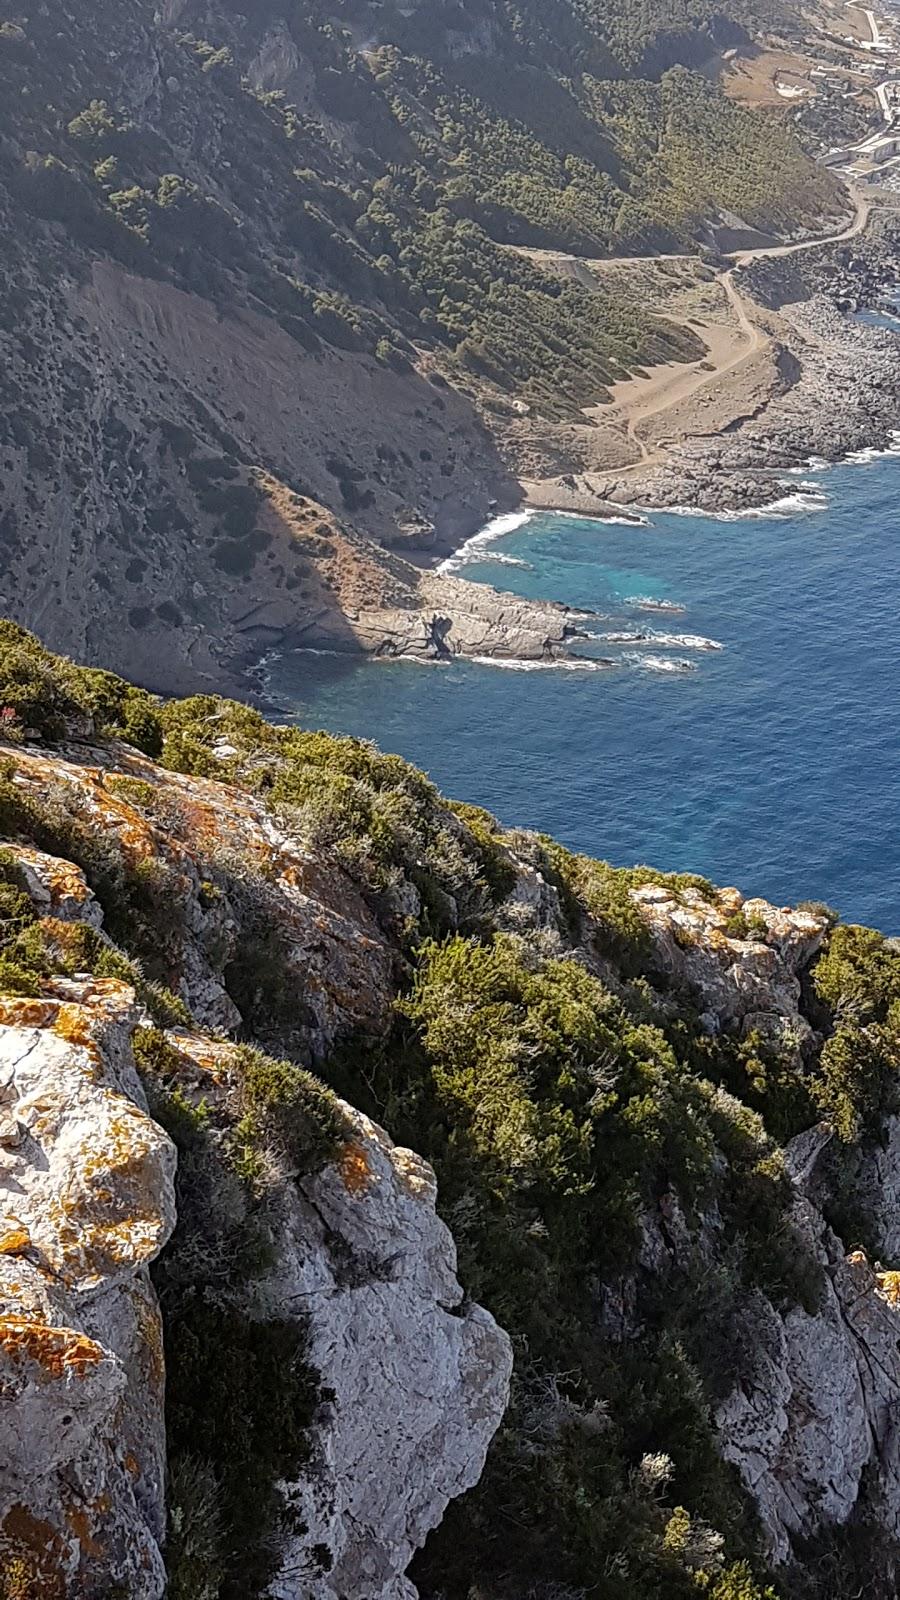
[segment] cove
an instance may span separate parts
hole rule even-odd
[[[845,917],[900,934],[900,513],[900,464],[886,457],[802,475],[818,484],[778,513],[726,520],[692,514],[652,513],[640,528],[543,513],[464,551],[455,570],[498,587],[596,609],[605,619],[589,625],[599,634],[664,637],[591,639],[583,647],[595,666],[372,663],[296,652],[271,662],[268,688],[281,713],[302,724],[366,737],[424,767],[447,794],[489,807],[505,824],[547,831],[574,848],[625,866],[641,860],[671,870],[691,870],[782,903],[821,898]],[[646,610],[647,599],[684,610]]]

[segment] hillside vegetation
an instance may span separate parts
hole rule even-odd
[[[400,361],[429,346],[460,383],[477,374],[551,412],[590,398],[639,362],[696,354],[695,343],[622,299],[551,282],[503,245],[544,245],[593,254],[691,247],[708,219],[725,210],[764,230],[813,229],[840,206],[840,185],[803,155],[784,121],[735,108],[699,70],[727,43],[764,24],[766,12],[744,2],[716,8],[706,2],[610,8],[580,0],[555,0],[551,7],[484,0],[436,7],[264,5],[246,21],[237,7],[171,6],[172,26],[155,23],[153,6],[132,0],[125,7],[73,9],[67,18],[7,20],[0,35],[6,94],[2,118],[6,176],[16,200],[36,216],[62,223],[81,247],[115,254],[134,270],[163,273],[215,299],[261,304],[308,348],[326,342]]]
[[[234,687],[247,660],[267,648],[295,644],[322,609],[352,613],[351,593],[371,588],[372,554],[344,532],[401,548],[444,550],[517,501],[533,438],[552,471],[575,463],[558,424],[585,426],[585,408],[607,400],[610,385],[653,364],[700,358],[705,347],[690,323],[669,321],[622,287],[594,288],[547,273],[521,249],[538,245],[597,254],[699,249],[712,223],[794,233],[823,228],[847,207],[841,185],[803,155],[782,115],[756,116],[733,105],[716,88],[716,60],[729,41],[788,23],[755,0],[610,7],[569,0],[543,5],[481,0],[419,7],[275,0],[252,6],[196,0],[74,0],[68,7],[0,12],[0,598],[5,612],[80,659],[112,665],[163,691]],[[378,593],[394,588],[382,562]]]
[[[444,801],[421,772],[363,742],[268,723],[243,705],[202,697],[162,704],[108,674],[73,667],[6,623],[0,630],[0,718],[7,742],[0,774],[0,992],[38,997],[58,975],[89,972],[133,983],[148,1013],[134,1045],[152,1107],[180,1148],[179,1229],[156,1270],[167,1331],[171,1494],[170,1583],[177,1600],[245,1600],[264,1592],[283,1524],[276,1479],[301,1464],[317,1391],[295,1326],[248,1321],[246,1293],[266,1267],[273,1150],[297,1173],[313,1168],[346,1137],[331,1090],[363,1108],[436,1165],[441,1209],[459,1244],[462,1281],[512,1333],[516,1357],[513,1399],[478,1488],[455,1505],[417,1563],[425,1596],[586,1596],[600,1587],[605,1600],[833,1600],[893,1572],[896,1550],[878,1524],[877,1467],[863,1482],[854,1518],[865,1537],[809,1540],[777,1575],[767,1562],[753,1497],[724,1454],[717,1409],[738,1383],[753,1387],[760,1313],[818,1324],[835,1269],[805,1222],[785,1144],[825,1116],[833,1128],[830,1219],[849,1247],[864,1238],[882,1254],[877,1215],[865,1207],[853,1174],[897,1103],[900,955],[875,932],[840,925],[820,906],[787,915],[687,875],[610,868],[527,832],[505,832],[485,811]],[[103,908],[106,933],[49,916],[30,902],[23,852],[35,848],[79,866]],[[205,1049],[234,1087],[229,1107],[198,1097],[188,1031],[213,1002],[225,1028]],[[321,906],[314,954],[297,920],[297,873]],[[336,943],[351,917],[365,958],[351,978]]]

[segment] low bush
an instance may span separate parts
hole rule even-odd
[[[5,619],[0,621],[0,709],[12,712],[20,724],[47,742],[63,739],[72,728],[80,731],[92,725],[102,734],[119,736],[153,757],[162,751],[161,725],[156,701],[149,695],[109,673],[78,667],[64,658],[50,653],[28,631]]]
[[[459,937],[420,946],[414,980],[389,1041],[356,1041],[330,1063],[328,1080],[432,1160],[438,1173],[441,1210],[457,1238],[463,1282],[514,1335],[519,1370],[563,1372],[566,1406],[535,1435],[534,1397],[521,1381],[479,1487],[432,1537],[415,1574],[424,1589],[460,1593],[467,1571],[498,1569],[500,1528],[518,1527],[516,1555],[504,1557],[518,1587],[553,1582],[584,1590],[598,1570],[619,1576],[606,1584],[615,1600],[692,1596],[702,1571],[713,1594],[730,1551],[734,1594],[763,1595],[739,1560],[755,1551],[755,1531],[737,1481],[721,1459],[710,1407],[733,1382],[743,1306],[761,1288],[779,1304],[817,1307],[822,1275],[789,1221],[792,1193],[781,1156],[757,1113],[700,1073],[688,1049],[688,1021],[668,1039],[660,1026],[636,1016],[577,961],[546,956],[525,941],[503,933],[482,941]],[[646,1279],[639,1272],[632,1345],[610,1343],[597,1329],[598,1304],[616,1305],[647,1230],[656,1239],[654,1218],[679,1210],[697,1259],[677,1255]],[[699,1241],[708,1227],[721,1230],[721,1255],[729,1264],[715,1294]],[[673,1458],[665,1480],[642,1488],[641,1462],[660,1451]]]
[[[274,1059],[247,1045],[238,1047],[232,1060],[238,1082],[243,1115],[235,1131],[235,1138],[245,1151],[244,1160],[261,1147],[296,1172],[310,1172],[335,1153],[348,1134],[348,1125],[335,1096],[317,1077],[291,1062]]]
[[[830,1120],[842,1141],[851,1142],[877,1133],[885,1115],[900,1107],[900,954],[878,932],[849,924],[833,929],[826,949],[814,968],[813,981],[817,999],[826,1007],[834,1028],[823,1048],[809,1089],[821,1114]]]

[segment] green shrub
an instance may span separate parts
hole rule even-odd
[[[192,1301],[179,1312],[168,1305],[166,1321],[167,1392],[167,1430],[173,1475],[183,1478],[186,1455],[195,1458],[199,1447],[208,1494],[214,1493],[220,1521],[212,1547],[213,1561],[223,1563],[217,1600],[247,1600],[263,1593],[277,1561],[273,1541],[284,1510],[277,1483],[298,1476],[308,1453],[307,1435],[320,1397],[317,1377],[306,1361],[307,1334],[300,1320],[254,1320],[249,1312]],[[173,1552],[176,1595],[191,1573],[184,1561],[198,1555],[188,1527],[176,1539]]]
[[[459,937],[423,943],[392,1039],[354,1042],[330,1062],[328,1080],[435,1163],[442,1213],[454,1232],[466,1288],[490,1307],[514,1337],[519,1369],[565,1373],[548,1421],[535,1422],[548,1406],[546,1386],[519,1388],[474,1497],[452,1508],[413,1573],[425,1590],[462,1593],[474,1570],[495,1570],[494,1528],[513,1522],[519,1529],[514,1565],[517,1581],[586,1587],[593,1572],[628,1570],[629,1581],[611,1592],[624,1600],[689,1600],[702,1569],[714,1594],[724,1548],[734,1562],[755,1548],[755,1532],[738,1482],[721,1457],[710,1407],[733,1385],[746,1297],[762,1288],[779,1305],[819,1306],[821,1270],[791,1226],[792,1191],[782,1158],[758,1114],[703,1076],[700,1024],[686,1012],[669,1040],[645,1015],[636,1017],[577,961],[547,957],[512,935],[482,941]],[[610,1343],[594,1329],[598,1294],[615,1298],[629,1280],[643,1233],[676,1197],[698,1259],[637,1276],[634,1343]],[[714,1216],[721,1231],[721,1281],[715,1289],[699,1237]],[[663,1484],[641,1488],[642,1461],[656,1451],[672,1456]],[[599,1402],[607,1420],[596,1427],[585,1420]]]
[[[40,996],[41,986],[33,971],[16,962],[0,956],[0,994],[22,996]]]
[[[269,724],[250,709],[206,695],[165,706],[165,764],[177,770],[220,777],[259,793],[285,827],[320,850],[328,850],[362,887],[375,911],[395,935],[393,890],[403,876],[416,888],[423,906],[413,938],[462,926],[480,926],[493,900],[509,892],[514,882],[514,869],[496,836],[497,826],[486,812],[457,810],[462,828],[451,826],[447,809],[426,776],[397,756],[384,755],[365,741]],[[252,990],[266,987],[261,979],[272,953],[272,971],[278,971],[277,934],[261,929],[248,942],[261,953],[246,963],[247,938],[228,987],[251,1027]],[[223,744],[237,753],[221,759],[215,753]]]
[[[697,1589],[710,1600],[779,1600],[776,1591],[768,1585],[763,1586],[755,1580],[747,1562],[741,1562],[718,1574],[698,1574]]]
[[[813,979],[816,994],[832,1019],[833,1031],[824,1046],[809,1090],[821,1114],[832,1122],[840,1138],[848,1143],[877,1132],[884,1117],[900,1105],[900,955],[878,932],[849,924],[833,928],[826,949],[814,967]]]
[[[71,137],[77,140],[94,142],[115,132],[117,125],[114,118],[110,114],[106,101],[94,99],[85,109],[69,122],[68,131]]]
[[[820,1113],[832,1123],[839,1137],[846,1142],[856,1142],[866,1133],[876,1133],[882,1119],[900,1107],[900,1005],[895,1005],[885,1025],[873,1023],[863,1027],[852,1025],[839,1026],[822,1048],[818,1072],[811,1085],[811,1093]]]
[[[9,620],[0,620],[0,709],[11,711],[21,724],[48,742],[64,738],[71,726],[81,727],[86,721],[94,723],[101,732],[122,737],[152,756],[161,753],[161,732],[156,703],[151,696],[108,673],[78,667],[62,657],[51,654],[30,634]]]
[[[487,885],[493,904],[498,905],[512,893],[516,882],[516,869],[499,837],[500,831],[497,821],[489,812],[480,807],[450,801],[450,809],[465,823],[468,834],[472,840],[481,875]]]
[[[853,925],[844,925],[833,928],[825,950],[814,967],[815,992],[836,1016],[850,1012],[858,1022],[883,1021],[890,1006],[900,998],[900,955],[881,934],[870,929]]]
[[[166,1546],[167,1592],[170,1600],[218,1600],[227,1571],[227,1553],[219,1484],[211,1463],[186,1451],[170,1464],[167,1485],[168,1529]]]
[[[570,934],[578,938],[585,915],[595,924],[595,935],[600,952],[617,963],[628,976],[638,975],[647,964],[652,947],[650,931],[630,893],[631,889],[646,881],[656,881],[662,876],[653,874],[649,869],[616,869],[606,863],[572,853],[545,836],[542,841],[545,856],[559,890]]]
[[[290,1062],[276,1060],[249,1046],[242,1045],[234,1052],[233,1063],[238,1079],[243,1115],[234,1135],[240,1145],[251,1150],[261,1146],[275,1153],[297,1170],[307,1172],[314,1169],[335,1153],[348,1134],[348,1126],[334,1094],[315,1076]]]

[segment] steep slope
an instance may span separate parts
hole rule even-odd
[[[0,717],[6,738],[0,775],[0,1287],[0,1350],[11,1440],[0,1465],[0,1594],[102,1600],[118,1584],[137,1600],[175,1598],[410,1597],[407,1561],[454,1501],[410,1570],[424,1596],[582,1595],[602,1576],[605,1600],[823,1600],[858,1592],[885,1600],[897,1589],[900,1480],[894,1419],[900,1395],[896,1198],[900,1183],[896,1085],[900,960],[893,943],[814,906],[785,910],[685,875],[616,870],[440,797],[420,772],[359,742],[268,725],[246,707],[206,697],[162,705],[108,675],[70,666],[6,623],[0,630]],[[159,1355],[160,1313],[166,1362],[165,1443]]]
[[[701,356],[697,335],[649,313],[629,295],[556,282],[510,245],[542,243],[600,250],[690,246],[713,217],[741,213],[747,227],[804,231],[846,210],[841,186],[804,156],[778,117],[760,118],[732,106],[695,68],[738,30],[764,22],[742,4],[733,13],[701,4],[612,13],[558,0],[552,15],[483,0],[466,8],[255,6],[251,13],[195,0],[77,4],[0,22],[0,491],[0,590],[7,610],[84,659],[115,664],[164,689],[224,683],[249,651],[305,632],[318,616],[353,609],[317,541],[273,523],[260,492],[301,496],[307,525],[420,549],[469,533],[520,494],[503,454],[503,434],[516,419],[573,417],[641,363]],[[365,575],[375,609],[472,617],[471,636],[482,639],[486,594],[462,590],[443,600],[357,543],[350,558]],[[391,630],[362,633],[365,647],[395,640]],[[534,616],[535,652],[555,630]]]

